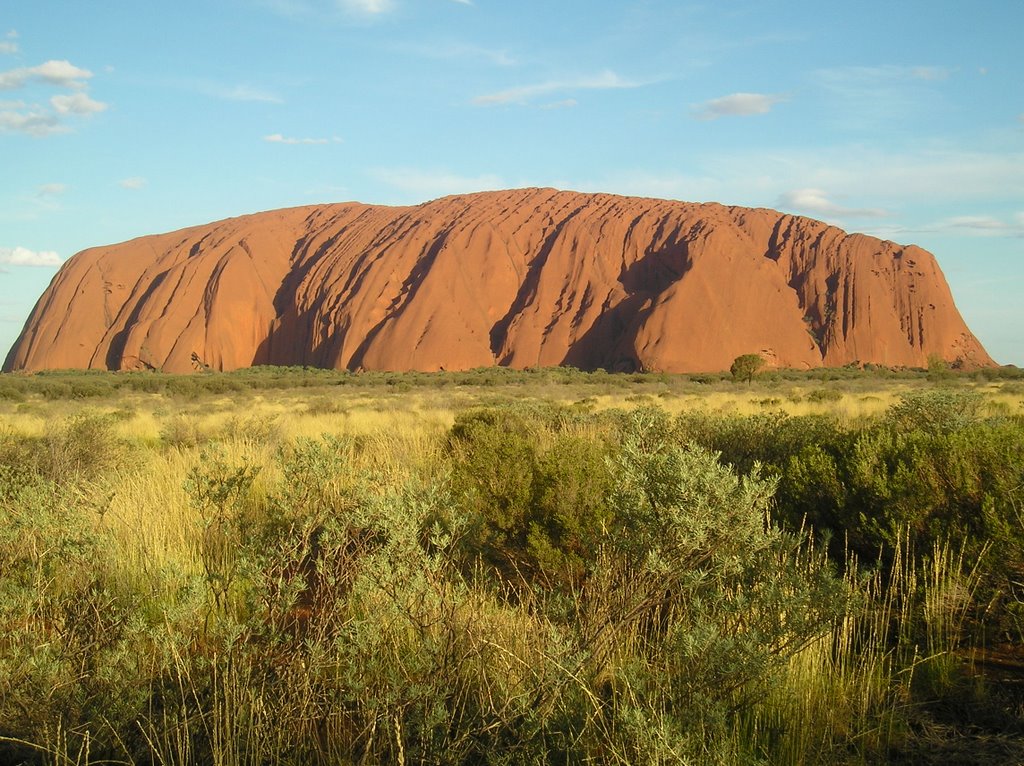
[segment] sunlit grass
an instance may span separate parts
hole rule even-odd
[[[247,513],[262,514],[290,489],[283,480],[282,455],[304,442],[323,442],[344,468],[333,480],[336,502],[362,476],[380,494],[443,479],[451,467],[447,436],[458,415],[473,407],[539,400],[567,405],[574,412],[628,410],[652,404],[670,413],[742,417],[784,412],[788,416],[833,415],[846,427],[882,415],[908,392],[933,387],[928,381],[782,381],[744,385],[653,380],[632,385],[537,382],[526,385],[349,388],[326,386],[184,397],[131,393],[112,399],[52,400],[31,396],[23,402],[0,402],[0,431],[44,441],[68,418],[92,414],[109,419],[111,434],[125,446],[114,469],[74,485],[73,502],[99,540],[119,586],[152,600],[141,657],[158,650],[172,654],[181,711],[153,711],[140,727],[159,761],[189,763],[189,737],[210,736],[224,762],[281,750],[279,743],[295,733],[274,728],[284,719],[301,728],[325,763],[353,751],[357,740],[394,756],[404,738],[401,716],[371,695],[359,700],[369,718],[363,723],[332,706],[329,694],[345,688],[344,669],[330,654],[331,641],[360,624],[379,624],[380,659],[391,662],[391,689],[400,695],[412,684],[447,691],[466,679],[458,675],[439,683],[415,659],[426,645],[464,654],[444,655],[466,676],[481,680],[495,700],[522,695],[542,674],[567,671],[561,645],[551,644],[551,625],[541,614],[544,586],[510,600],[460,581],[405,576],[397,593],[383,589],[363,595],[361,606],[324,634],[301,636],[293,625],[274,634],[269,605],[236,592],[231,608],[248,613],[246,626],[233,625],[204,591],[203,533],[211,521],[185,489],[189,474],[208,468],[212,460],[255,469],[245,502]],[[908,727],[916,688],[939,695],[957,682],[965,620],[979,585],[978,564],[946,545],[924,553],[925,566],[915,570],[906,546],[898,548],[889,574],[847,563],[847,587],[856,596],[849,611],[826,632],[803,647],[765,684],[762,697],[734,720],[733,738],[713,754],[724,763],[745,763],[750,755],[775,763],[871,762],[914,736]],[[563,426],[544,425],[532,436],[543,451],[562,434],[597,443],[608,440],[611,419],[567,418]],[[986,415],[1020,415],[1024,398],[1016,383],[958,382],[984,395]],[[208,626],[220,619],[237,634],[228,650],[259,658],[259,665],[228,664]],[[603,713],[598,691],[570,675],[562,682],[582,695],[584,716],[597,721]],[[623,678],[647,627],[637,627],[607,675]],[[47,747],[72,752],[82,741],[59,728]],[[30,618],[57,643],[59,618],[38,616]],[[190,674],[205,663],[215,669],[211,688]],[[262,582],[274,565],[263,561],[246,576]],[[188,707],[201,699],[213,705],[200,716]],[[263,630],[280,644],[259,644]],[[343,598],[332,609],[352,608]],[[75,584],[88,595],[90,583]]]

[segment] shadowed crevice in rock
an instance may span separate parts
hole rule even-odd
[[[377,336],[388,323],[397,319],[416,297],[422,283],[441,251],[446,245],[449,229],[439,233],[423,255],[403,282],[399,293],[388,308],[386,316],[366,333],[366,337],[357,348],[347,365],[349,369],[355,370],[363,367],[365,355]]]
[[[491,350],[500,365],[507,364],[509,352],[502,353],[506,343],[509,330],[512,323],[533,300],[537,292],[542,272],[552,251],[558,242],[561,234],[570,221],[580,213],[583,208],[579,206],[558,222],[547,236],[537,254],[532,260],[513,302],[503,317],[493,325],[489,332]]]
[[[124,356],[125,345],[129,334],[136,326],[141,313],[146,307],[149,300],[162,284],[168,275],[165,270],[156,275],[142,293],[127,318],[123,323],[123,328],[114,335],[107,350],[105,361],[106,369],[115,370],[121,369],[121,363]]]
[[[657,235],[665,241],[659,248],[648,250],[643,257],[622,270],[619,281],[626,296],[618,302],[603,308],[594,324],[571,345],[562,363],[583,369],[604,369],[616,372],[634,372],[643,369],[636,351],[636,335],[651,310],[656,299],[670,286],[683,278],[691,266],[687,242],[680,238],[679,229],[674,230],[666,237],[661,226]]]

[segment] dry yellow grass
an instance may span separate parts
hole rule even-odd
[[[198,573],[200,568],[196,547],[198,532],[198,518],[184,490],[184,479],[199,457],[194,451],[172,449],[162,452],[150,452],[136,469],[121,471],[116,478],[116,489],[104,518],[104,526],[116,554],[113,558],[122,564],[127,572],[151,572],[152,568],[176,567],[187,573]]]
[[[604,410],[656,405],[673,414],[692,412],[738,416],[782,412],[792,416],[829,413],[851,423],[884,412],[909,391],[932,385],[924,381],[788,381],[750,385],[652,380],[639,383],[456,387],[299,388],[191,398],[129,393],[116,399],[51,401],[32,396],[20,403],[0,402],[0,430],[37,438],[53,433],[67,417],[91,413],[109,415],[113,434],[132,447],[114,472],[77,488],[90,526],[94,523],[118,580],[132,584],[153,603],[153,616],[178,609],[179,593],[199,593],[180,612],[195,623],[214,611],[215,596],[204,606],[204,526],[210,520],[184,486],[191,470],[209,470],[215,454],[229,466],[250,466],[256,472],[243,517],[276,509],[275,498],[287,497],[282,462],[299,440],[337,439],[327,442],[345,467],[331,481],[331,503],[360,478],[374,491],[401,493],[411,480],[421,482],[447,468],[442,449],[446,435],[459,413],[473,406],[521,400],[540,400]],[[737,725],[735,748],[752,741],[774,749],[779,762],[813,762],[822,743],[854,741],[868,753],[883,752],[896,735],[890,729],[899,718],[893,695],[908,693],[910,674],[926,671],[925,662],[912,653],[903,671],[888,639],[875,640],[875,654],[860,649],[865,626],[851,624],[852,616],[798,652],[775,677],[763,701]],[[398,603],[417,619],[384,620],[385,629],[370,635],[398,668],[416,647],[422,625],[433,631],[446,620],[474,658],[489,689],[512,699],[536,680],[537,669],[562,657],[542,640],[548,626],[525,603],[509,607],[493,594],[448,586],[440,580],[410,591],[405,601],[383,598],[384,590],[366,595],[366,612],[382,612]],[[927,585],[933,598],[926,606],[930,639],[938,652],[961,628],[944,609],[962,583],[958,578],[962,561],[947,562]],[[986,399],[990,414],[1020,414],[1024,392],[1020,383],[971,384]],[[601,442],[610,420],[591,418],[538,434],[545,449],[564,431]],[[306,720],[305,708],[315,696],[302,685],[314,678],[304,664],[291,687],[294,720]],[[234,680],[242,702],[263,705],[268,703],[243,674]],[[864,602],[883,599],[884,592],[864,591]],[[886,626],[893,620],[883,609],[877,624]],[[880,586],[850,580],[850,589]]]

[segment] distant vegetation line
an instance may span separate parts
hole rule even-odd
[[[228,372],[206,372],[191,374],[171,374],[152,371],[140,372],[111,372],[99,370],[53,370],[30,373],[0,373],[0,399],[16,400],[25,395],[36,394],[55,399],[83,399],[116,395],[120,390],[185,396],[236,392],[247,390],[277,390],[321,386],[425,388],[452,386],[483,386],[547,384],[626,387],[642,384],[659,383],[674,387],[718,384],[736,380],[731,372],[678,374],[660,373],[613,373],[602,370],[586,371],[564,366],[520,370],[503,367],[488,367],[464,371],[416,372],[349,371],[306,367],[257,366]],[[894,369],[873,365],[803,370],[767,370],[756,374],[756,380],[763,385],[786,383],[844,381],[935,380],[937,373],[923,368]],[[944,370],[937,375],[943,380],[978,381],[1018,380],[1024,378],[1024,369],[1008,366],[967,372]]]

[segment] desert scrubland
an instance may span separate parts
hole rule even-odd
[[[228,374],[50,373],[0,376],[0,759],[14,763],[437,763],[1007,763],[1024,757],[1019,647],[1024,631],[1024,384],[1014,369],[967,373],[846,369],[764,373],[748,384],[723,375],[618,375],[557,369],[398,374],[261,368]]]

